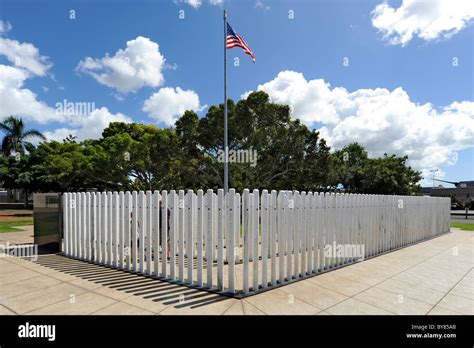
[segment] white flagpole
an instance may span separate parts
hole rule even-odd
[[[227,62],[226,55],[227,50],[226,46],[227,46],[226,42],[227,32],[227,12],[224,8],[224,192],[227,193],[229,188],[228,185],[228,125],[227,94]]]

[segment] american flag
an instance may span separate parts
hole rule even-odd
[[[240,35],[237,34],[227,22],[227,31],[226,44],[226,48],[228,49],[236,47],[241,47],[244,51],[246,54],[250,55],[254,63],[255,63],[255,58],[254,54]]]

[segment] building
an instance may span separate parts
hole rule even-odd
[[[474,199],[474,180],[470,181],[452,182],[440,180],[435,181],[439,181],[451,183],[456,186],[452,188],[446,188],[441,185],[437,187],[424,187],[420,190],[422,194],[436,197],[454,197],[463,204]]]

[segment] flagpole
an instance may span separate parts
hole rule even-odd
[[[226,55],[227,50],[226,46],[227,36],[227,12],[224,8],[224,192],[227,193],[229,188],[228,185],[228,120],[227,99],[227,53]]]

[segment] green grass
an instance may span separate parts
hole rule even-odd
[[[15,232],[22,231],[22,230],[15,227],[16,226],[24,226],[33,225],[33,219],[31,218],[26,218],[24,219],[20,219],[12,221],[0,221],[0,233],[11,232]]]
[[[474,224],[470,224],[457,222],[452,222],[450,225],[455,228],[459,228],[463,230],[470,231],[474,231]]]

